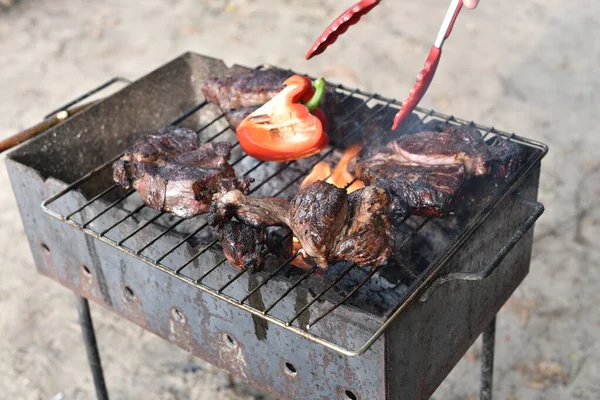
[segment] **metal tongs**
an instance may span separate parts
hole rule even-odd
[[[441,50],[445,40],[449,37],[457,17],[463,5],[463,0],[452,0],[445,17],[435,42],[430,51],[424,67],[417,77],[416,83],[410,92],[408,97],[404,102],[400,110],[395,116],[392,130],[395,130],[406,117],[411,114],[426,92],[433,78],[441,56]],[[327,47],[335,42],[339,36],[346,32],[349,27],[357,23],[363,15],[367,14],[371,10],[380,3],[381,0],[362,0],[351,7],[342,14],[324,31],[313,45],[307,54],[305,59],[309,59],[314,56],[324,52]]]

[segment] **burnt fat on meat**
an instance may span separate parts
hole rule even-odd
[[[201,144],[195,131],[186,128],[167,126],[154,133],[146,135],[133,144],[118,161],[113,164],[113,178],[116,183],[127,189],[132,187],[138,191],[143,202],[149,207],[176,215],[182,218],[189,218],[208,211],[214,195],[237,189],[247,193],[251,180],[246,178],[237,179],[233,169],[227,162],[230,156],[231,144],[227,142],[207,143]]]
[[[263,268],[265,257],[267,253],[267,242],[268,234],[265,227],[254,227],[235,221],[227,221],[216,228],[216,229],[224,254],[229,263],[235,268],[239,270],[259,271]]]
[[[325,269],[331,261],[351,261],[363,266],[375,266],[386,262],[393,249],[393,228],[390,216],[392,204],[384,190],[370,187],[361,189],[348,196],[345,190],[321,181],[316,181],[300,191],[289,201],[277,198],[258,199],[249,197],[236,190],[228,193],[213,202],[208,223],[219,226],[234,217],[254,227],[267,226],[286,226],[290,228],[302,247],[304,254],[312,259],[318,267]]]

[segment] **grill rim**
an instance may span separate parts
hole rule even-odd
[[[473,218],[452,244],[445,249],[411,285],[407,294],[399,304],[382,318],[384,322],[367,341],[364,345],[357,349],[351,350],[292,325],[280,319],[264,313],[234,298],[172,270],[149,258],[100,235],[94,231],[71,220],[52,210],[48,207],[51,203],[111,165],[121,154],[87,173],[57,193],[44,200],[41,205],[44,212],[109,245],[195,287],[258,317],[266,320],[316,343],[347,356],[360,356],[369,349],[408,305],[439,277],[439,271],[445,264],[469,239],[497,208],[499,204],[518,188],[548,152],[548,147],[543,143],[502,131],[467,120],[420,107],[414,110],[426,115],[422,119],[433,117],[450,122],[456,122],[463,125],[469,125],[486,132],[501,136],[537,150],[536,154],[528,160],[528,164],[522,167],[485,206]],[[389,105],[402,107],[402,103],[376,94],[371,94],[337,84],[331,83],[331,85],[349,92],[371,97],[383,102],[387,101]],[[179,122],[190,115],[194,111],[188,110],[175,121]],[[81,96],[67,105],[69,106],[82,100],[88,96]],[[263,64],[256,68],[279,68],[268,64]],[[343,302],[338,305],[349,306]]]

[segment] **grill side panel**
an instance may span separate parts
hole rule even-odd
[[[294,333],[255,317],[155,268],[45,214],[39,205],[48,194],[61,189],[65,185],[53,179],[43,180],[35,170],[8,158],[7,167],[19,206],[38,272],[53,279],[75,293],[85,297],[254,386],[281,398],[292,399],[321,399],[344,398],[347,389],[361,399],[383,399],[383,340],[379,341],[362,357],[343,357],[337,353]],[[334,318],[323,328],[339,334],[345,345],[358,348],[372,332],[347,319]],[[86,202],[83,197],[69,199],[69,207],[76,207]],[[301,304],[307,299],[294,299]],[[290,364],[296,372],[291,371],[286,363]]]
[[[428,399],[471,346],[529,272],[533,234],[533,227],[521,239],[490,276],[480,281],[452,281],[437,287],[425,302],[416,297],[385,332],[386,352],[386,392],[389,399]],[[456,271],[473,272],[481,271],[508,241],[517,228],[531,213],[531,209],[521,203],[522,200],[537,200],[540,167],[539,163],[517,190],[502,201],[483,226],[479,228],[471,239],[439,272],[438,277]],[[410,368],[405,367],[410,362]]]

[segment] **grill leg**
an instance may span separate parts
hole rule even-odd
[[[108,400],[108,395],[106,387],[98,349],[93,325],[89,307],[88,300],[80,296],[76,296],[76,305],[79,317],[79,322],[81,327],[89,364],[92,374],[96,392],[97,400]]]
[[[481,372],[481,385],[480,400],[492,400],[493,369],[494,361],[495,334],[496,326],[496,315],[483,332],[483,342]]]

